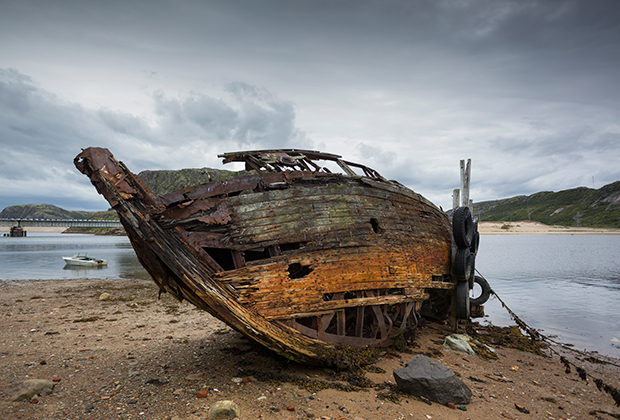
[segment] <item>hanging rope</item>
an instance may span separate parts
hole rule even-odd
[[[579,376],[582,380],[587,382],[588,376],[591,378],[599,390],[608,393],[614,400],[616,406],[620,407],[620,390],[606,384],[600,379],[594,377],[586,372],[584,368],[578,366],[568,360],[552,347],[549,347],[551,351],[560,357],[560,361],[565,365],[567,374],[571,373],[571,364],[575,369]],[[532,340],[542,341],[546,341],[579,354],[585,357],[590,357],[587,353],[574,349],[562,343],[556,341],[540,333],[529,326],[512,311],[492,288],[490,293],[495,296],[521,329],[529,335]],[[611,362],[604,362],[617,367],[620,367],[618,364]],[[480,272],[476,268],[478,275],[488,282]]]

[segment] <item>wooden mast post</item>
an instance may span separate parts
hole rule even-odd
[[[469,198],[469,194],[471,175],[471,159],[467,159],[467,163],[466,167],[464,159],[460,161],[461,195],[461,206],[466,206],[471,208],[471,203]]]

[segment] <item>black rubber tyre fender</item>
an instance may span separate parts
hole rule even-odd
[[[457,249],[454,262],[453,273],[457,281],[465,281],[469,280],[472,275],[473,271],[473,259],[469,248],[461,248]]]
[[[469,285],[467,281],[458,281],[456,285],[456,318],[461,319],[468,319],[470,315],[470,306]]]
[[[474,281],[481,287],[481,292],[479,296],[475,298],[470,298],[470,305],[473,306],[484,305],[490,297],[491,293],[491,289],[489,283],[483,277],[479,276],[474,276]]]
[[[477,229],[473,234],[470,246],[470,252],[475,255],[477,252],[479,247],[480,235],[478,231],[477,233]]]
[[[468,281],[470,290],[473,289],[475,282],[475,267],[476,255],[470,252],[471,256],[471,268],[470,275],[467,280]]]
[[[452,224],[453,234],[454,240],[458,248],[470,248],[473,234],[474,232],[474,228],[472,216],[469,208],[465,206],[455,208],[453,213]]]

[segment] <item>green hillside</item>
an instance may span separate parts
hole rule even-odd
[[[98,212],[86,211],[69,211],[53,205],[45,204],[29,204],[25,205],[16,205],[7,207],[0,212],[0,218],[18,218],[41,219],[114,219],[118,219],[116,212],[111,210]]]
[[[199,168],[195,169],[167,170],[149,170],[140,172],[138,175],[156,195],[162,195],[188,186],[205,183],[212,181],[221,181],[238,176],[248,172],[244,171],[239,172],[207,168]]]
[[[483,221],[513,221],[530,220],[552,225],[620,228],[620,180],[597,189],[582,187],[556,192],[545,191],[526,196],[520,196],[504,199],[474,203],[474,213]],[[143,171],[139,175],[154,193],[160,195],[188,186],[215,180],[226,180],[245,172],[238,172],[205,168],[193,169],[150,171]],[[0,218],[41,218],[118,219],[116,212],[111,210],[101,212],[69,211],[56,206],[44,204],[30,204],[6,207],[0,214]]]
[[[479,216],[481,221],[511,221],[530,220],[552,225],[620,228],[620,180],[595,190],[590,188],[582,187],[556,192],[541,192],[527,196],[519,196],[506,199],[474,203],[474,213]]]

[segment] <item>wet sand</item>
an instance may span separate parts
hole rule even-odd
[[[604,414],[590,415],[593,410],[619,413],[608,394],[599,391],[590,378],[587,383],[580,380],[574,368],[568,375],[556,355],[547,350],[547,355],[538,355],[494,344],[500,359],[491,360],[446,350],[441,345],[444,337],[452,332],[448,325],[432,323],[418,330],[415,346],[406,352],[386,351],[365,375],[377,388],[358,388],[349,393],[341,389],[351,384],[327,368],[298,365],[272,355],[206,313],[185,302],[181,304],[166,294],[157,300],[157,287],[149,280],[70,280],[0,282],[0,309],[3,333],[0,339],[0,391],[13,382],[31,378],[58,379],[54,392],[35,401],[10,402],[3,394],[0,399],[0,417],[8,419],[206,419],[209,407],[219,400],[233,400],[241,408],[241,419],[460,419],[557,419],[612,418]],[[456,372],[474,394],[466,412],[434,403],[430,405],[413,396],[404,397],[397,403],[381,397],[387,390],[379,388],[394,383],[393,370],[402,366],[417,353],[426,354]],[[620,387],[620,361],[615,366],[595,363],[573,355],[571,360],[590,374],[615,387]],[[302,386],[317,383],[331,384],[332,388],[319,390]],[[514,404],[522,405],[530,414],[521,413]],[[99,300],[103,292],[110,295],[110,300]],[[206,398],[198,398],[198,391],[206,391]]]
[[[49,233],[57,232],[61,232],[65,231],[68,227],[24,227],[23,229],[27,232],[51,232]],[[0,233],[3,233],[10,232],[10,227],[4,226],[0,226]]]

